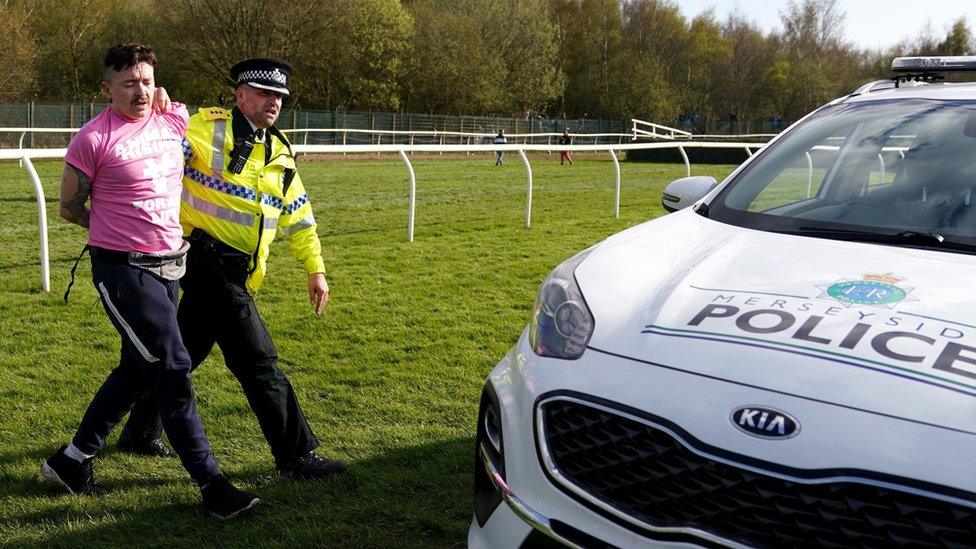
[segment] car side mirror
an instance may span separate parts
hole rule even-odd
[[[716,178],[709,176],[693,176],[677,179],[668,184],[662,196],[662,205],[669,212],[674,212],[684,208],[693,204],[705,196],[716,187],[717,183]]]

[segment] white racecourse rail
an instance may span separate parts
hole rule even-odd
[[[375,136],[375,144],[382,144],[385,136],[391,144],[396,144],[397,140],[405,138],[412,147],[415,143],[415,138],[419,137],[437,141],[439,145],[445,145],[445,139],[453,140],[460,144],[474,144],[475,140],[494,138],[496,134],[479,132],[399,130],[378,130],[331,128],[300,128],[282,130],[282,133],[293,135],[302,135],[300,140],[303,145],[307,144],[309,133],[342,134],[342,145],[347,145],[348,133],[369,135],[371,143]],[[599,144],[601,138],[608,143],[614,141],[618,143],[629,142],[645,136],[634,133],[568,133],[570,138],[581,141],[593,139],[593,144]],[[563,137],[562,133],[550,132],[546,133],[519,133],[505,134],[506,139],[513,144],[519,143],[528,144],[532,141],[545,138],[547,144],[551,145],[554,138]],[[300,139],[292,139],[292,143],[298,143]]]
[[[412,242],[414,238],[414,228],[416,189],[415,175],[407,152],[452,152],[456,153],[477,152],[513,151],[519,154],[525,166],[527,175],[527,192],[525,218],[525,228],[531,227],[532,188],[533,184],[531,167],[525,151],[554,151],[593,152],[604,151],[610,154],[615,170],[614,201],[613,216],[619,217],[620,193],[620,168],[615,151],[678,148],[686,167],[686,174],[690,175],[690,164],[685,148],[698,148],[743,149],[751,156],[754,151],[763,147],[764,143],[730,142],[673,142],[583,145],[567,145],[519,144],[497,145],[492,144],[470,145],[293,145],[294,153],[398,153],[408,172],[409,180],[409,211],[407,231],[407,240]],[[50,292],[50,285],[47,220],[44,192],[31,159],[63,159],[67,149],[22,149],[0,149],[0,160],[21,160],[26,168],[34,188],[37,202],[40,246],[41,284],[43,291]]]

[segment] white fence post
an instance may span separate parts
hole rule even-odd
[[[686,168],[686,177],[690,177],[690,162],[688,157],[683,147],[679,145],[678,149],[684,161]]]
[[[618,159],[613,149],[609,149],[609,152],[613,161],[615,172],[615,189],[614,212],[614,218],[619,218],[620,197],[621,183],[621,174]]]
[[[27,132],[25,131],[20,134],[19,140],[18,149],[23,149],[23,141],[25,136]],[[24,163],[23,159],[20,159],[18,163],[19,167],[23,167]]]
[[[410,189],[409,187],[409,203],[408,226],[408,242],[413,242],[414,238],[414,225],[415,213],[416,191],[415,174],[406,152],[401,149],[399,153],[402,160],[408,169]]]
[[[27,169],[33,184],[37,201],[40,242],[41,276],[42,290],[45,292],[50,292],[49,257],[48,240],[48,230],[44,192],[38,175],[31,161],[29,156],[25,155],[22,159],[23,164]]]
[[[531,228],[532,195],[533,191],[533,179],[531,167],[523,149],[519,149],[518,152],[525,166],[527,174],[527,196],[525,220],[525,228]]]

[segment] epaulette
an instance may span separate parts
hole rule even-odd
[[[204,120],[208,121],[220,119],[230,119],[231,117],[230,112],[225,109],[218,107],[205,107],[199,109],[199,113]]]

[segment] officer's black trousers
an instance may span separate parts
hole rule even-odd
[[[198,484],[203,485],[220,473],[197,413],[195,398],[190,380],[191,362],[180,336],[176,318],[178,283],[161,279],[122,260],[102,260],[92,257],[92,276],[107,314],[118,331],[122,341],[120,362],[101,386],[90,404],[72,441],[75,446],[86,454],[96,454],[113,428],[140,397],[149,405],[162,412],[162,422],[156,418],[157,429],[164,426],[172,444],[184,466]]]
[[[306,420],[290,382],[277,366],[277,353],[270,336],[245,285],[247,256],[226,254],[195,243],[189,251],[187,271],[182,281],[183,296],[178,311],[179,326],[194,369],[207,357],[216,343],[224,354],[226,365],[238,380],[268,442],[278,468],[288,468],[299,458],[317,447],[319,443]],[[123,436],[134,438],[158,438],[161,426],[153,402],[144,398],[133,409]]]

